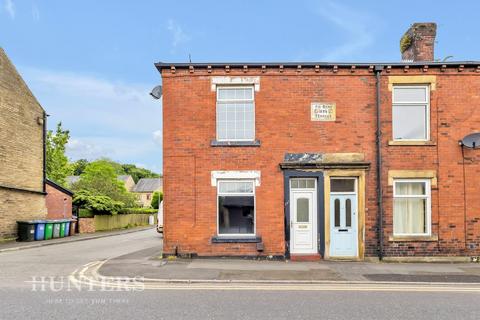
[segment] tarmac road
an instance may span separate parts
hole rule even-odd
[[[91,262],[108,259],[152,248],[161,246],[161,238],[153,229],[103,238],[23,250],[0,253],[0,319],[133,319],[480,319],[480,293],[476,292],[454,292],[441,290],[426,292],[413,289],[403,292],[378,291],[374,288],[367,290],[333,290],[304,290],[300,287],[290,290],[263,289],[254,287],[228,290],[205,286],[201,289],[190,288],[178,290],[173,287],[139,290],[126,290],[107,287],[77,287],[69,282],[69,275]]]

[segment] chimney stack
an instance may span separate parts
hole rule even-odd
[[[421,61],[434,61],[434,45],[436,34],[436,30],[437,26],[436,23],[415,23],[405,32],[400,41],[400,49],[402,56],[402,61],[414,62]]]

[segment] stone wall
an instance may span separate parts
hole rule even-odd
[[[11,238],[17,236],[16,221],[34,218],[45,218],[46,214],[45,199],[43,187],[43,123],[44,111],[4,52],[0,47],[0,179],[0,238]]]

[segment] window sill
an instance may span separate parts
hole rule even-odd
[[[250,141],[224,141],[212,140],[211,142],[211,146],[214,147],[260,147],[261,143],[260,144],[260,140]]]
[[[429,242],[438,241],[438,235],[418,236],[391,236],[393,235],[389,236],[389,242]]]
[[[436,142],[432,141],[422,141],[404,140],[406,141],[398,140],[392,140],[388,141],[388,143],[389,146],[435,146],[437,145]]]
[[[246,236],[242,237],[240,236],[236,237],[232,236],[213,236],[211,240],[212,243],[258,243],[262,242],[262,238],[261,237],[253,236]]]

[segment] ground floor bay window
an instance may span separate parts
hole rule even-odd
[[[235,180],[225,181],[220,180],[217,184],[218,219],[218,236],[246,236],[255,234],[255,184],[253,180]]]
[[[395,236],[427,236],[431,234],[431,188],[429,179],[395,179],[393,186],[394,195],[393,206],[393,228]]]

